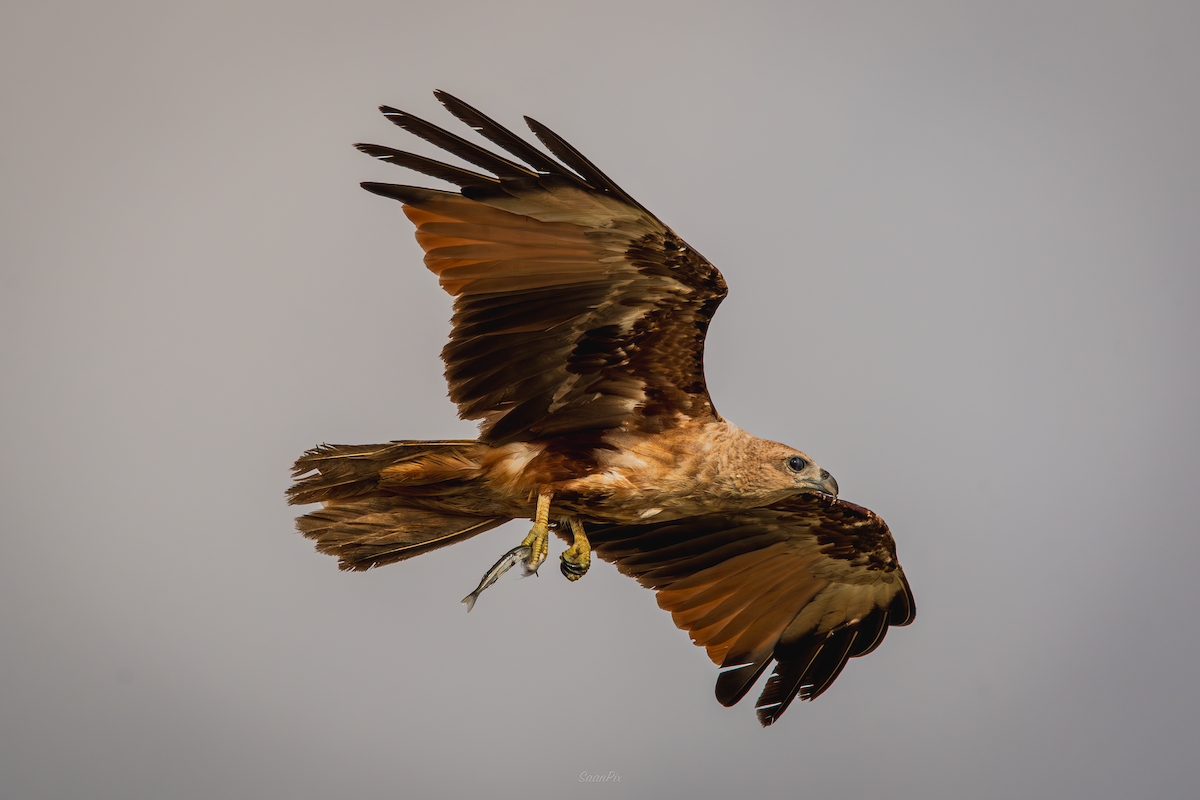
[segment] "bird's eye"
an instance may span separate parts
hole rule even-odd
[[[805,459],[799,456],[792,456],[787,461],[787,465],[790,470],[797,472],[803,471],[807,465]]]

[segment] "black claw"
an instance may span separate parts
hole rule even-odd
[[[572,576],[581,577],[587,572],[587,568],[581,565],[570,562],[565,559],[560,559],[560,572],[566,577],[571,578]]]

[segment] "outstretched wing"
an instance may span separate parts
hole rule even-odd
[[[594,552],[657,593],[658,602],[722,670],[715,687],[718,700],[727,707],[739,702],[772,660],[777,663],[756,705],[758,719],[765,727],[780,717],[794,698],[814,699],[831,685],[849,658],[868,654],[881,642],[890,625],[905,626],[914,619],[915,607],[910,587],[896,559],[894,543],[885,522],[871,511],[847,502],[814,495],[800,495],[770,506],[729,514],[713,514],[653,524],[588,529]]]
[[[460,193],[378,183],[363,183],[369,191],[401,201],[426,253],[425,262],[456,301],[451,339],[442,352],[451,396],[463,418],[481,420],[480,440],[495,444],[628,426],[659,430],[689,418],[717,418],[705,385],[702,361],[705,332],[727,289],[720,272],[567,143],[536,121],[525,118],[534,133],[560,161],[550,157],[470,106],[443,92],[435,95],[457,117],[524,163],[500,156],[411,115],[385,106],[381,110],[393,123],[492,174],[484,174],[382,146],[361,144],[357,148],[375,157],[459,185]]]

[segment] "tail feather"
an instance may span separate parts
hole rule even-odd
[[[294,485],[287,491],[291,505],[320,502],[327,506],[297,518],[298,531],[316,542],[317,550],[338,557],[341,570],[361,570],[410,558],[466,539],[507,522],[510,518],[478,496],[478,479],[483,471],[477,454],[482,446],[471,440],[444,441],[400,441],[377,445],[322,445],[305,452],[293,466]]]
[[[471,469],[478,466],[468,457],[478,444],[470,440],[432,441],[414,441],[406,440],[377,445],[334,445],[324,444],[306,451],[293,465],[293,477],[297,481],[288,491],[289,503],[295,505],[400,492],[424,494],[419,487],[453,478],[470,478]],[[425,463],[433,459],[437,464],[430,475],[423,475]],[[447,470],[446,461],[455,459],[459,461],[457,473]],[[405,491],[407,483],[413,491]]]
[[[400,561],[465,540],[509,521],[507,517],[479,517],[447,514],[403,505],[402,497],[375,497],[366,499],[337,503],[298,518],[296,526],[305,537],[314,540],[318,551],[338,557],[340,569],[360,571]]]

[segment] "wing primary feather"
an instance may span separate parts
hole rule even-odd
[[[536,170],[543,172],[562,175],[572,179],[577,183],[584,183],[579,177],[563,169],[563,165],[553,160],[508,129],[469,104],[441,90],[435,90],[434,94],[452,114],[486,138],[523,161]]]
[[[889,624],[899,627],[906,626],[912,623],[915,618],[915,601],[908,580],[902,571],[896,570],[903,590],[894,597],[888,609]]]
[[[889,623],[889,615],[886,609],[882,610],[876,609],[858,624],[856,637],[849,653],[849,657],[858,657],[868,654],[878,647],[886,635]]]
[[[580,152],[545,125],[526,115],[524,119],[537,138],[557,157],[580,174],[595,187],[608,191],[640,210],[665,227],[661,220],[622,189]]]
[[[411,186],[373,182],[363,182],[359,185],[364,189],[375,194],[393,199],[409,204],[436,199],[440,197],[458,199],[461,195],[457,193]]]
[[[502,178],[523,178],[534,177],[538,174],[521,165],[500,156],[422,119],[389,106],[381,106],[380,110],[394,124],[419,137],[457,156]]]
[[[414,154],[379,145],[360,143],[355,145],[356,149],[377,159],[416,171],[426,175],[453,183],[461,187],[496,184],[500,182],[495,178]]]
[[[715,697],[723,706],[730,707],[738,703],[758,679],[769,664],[771,660],[769,652],[760,659],[738,667],[733,667],[719,674],[714,690]]]
[[[797,657],[779,660],[756,705],[756,715],[764,727],[772,724],[785,712],[794,699],[811,700],[823,693],[836,679],[850,658],[858,634],[855,628],[844,628],[814,643]]]

